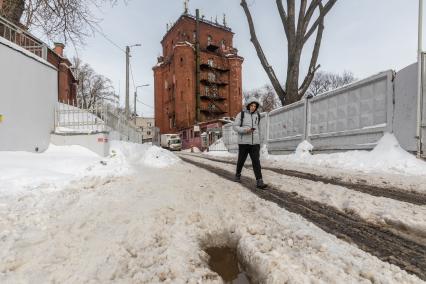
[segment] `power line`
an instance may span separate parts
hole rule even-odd
[[[120,50],[125,53],[125,50],[109,38],[105,33],[100,30],[95,27],[97,26],[93,26],[93,29],[101,35],[109,42]]]
[[[153,109],[155,108],[151,106],[144,103],[138,99],[137,98],[137,102],[138,102],[152,109]]]
[[[130,61],[129,63],[130,69],[130,73],[132,78],[133,86],[134,91],[136,88],[135,82],[133,74],[132,65]]]

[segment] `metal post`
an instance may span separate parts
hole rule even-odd
[[[417,61],[418,67],[418,84],[417,89],[418,93],[417,104],[417,125],[416,129],[417,147],[417,157],[421,157],[422,143],[421,138],[422,132],[421,134],[422,114],[422,104],[421,106],[422,98],[422,42],[422,30],[423,20],[422,22],[423,14],[423,0],[419,0],[419,4],[418,27],[418,63]]]
[[[130,111],[129,108],[129,63],[130,51],[130,47],[128,46],[126,46],[126,76],[125,95],[125,114],[128,119]]]
[[[134,108],[135,122],[136,120],[136,115],[137,117],[136,109],[137,95],[137,90],[135,90],[134,95]]]

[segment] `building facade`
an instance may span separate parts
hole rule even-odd
[[[155,120],[153,117],[136,117],[135,123],[136,127],[140,129],[142,133],[143,141],[144,142],[151,142],[154,134],[154,130]]]
[[[46,44],[28,32],[26,30],[22,25],[13,23],[10,20],[0,16],[0,36],[17,45],[42,58],[57,68],[58,89],[57,90],[59,102],[74,104],[76,103],[77,87],[78,82],[75,77],[72,71],[72,63],[63,55],[64,45],[60,43],[56,43],[53,49],[49,48]],[[2,7],[2,1],[0,0],[0,10]]]
[[[229,27],[184,13],[167,32],[162,41],[163,55],[159,57],[157,65],[153,67],[155,90],[155,126],[159,128],[161,133],[179,133],[184,138],[192,138],[198,134],[191,130],[196,125],[204,124],[210,121],[216,121],[224,117],[233,117],[242,109],[242,80],[241,75],[243,58],[237,55],[237,51],[233,46],[233,33]]]
[[[54,49],[48,49],[47,56],[47,61],[56,67],[58,71],[58,101],[64,103],[76,105],[77,99],[77,90],[78,82],[75,77],[72,71],[72,65],[70,61],[64,56],[63,51],[65,46],[61,43],[54,43]]]

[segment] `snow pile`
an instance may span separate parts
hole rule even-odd
[[[94,174],[93,167],[100,167],[105,175],[108,170],[103,169],[104,165],[100,164],[102,158],[86,148],[79,146],[56,146],[51,144],[47,150],[43,153],[16,152],[0,151],[0,170],[2,174],[0,176],[0,191],[7,190],[13,190],[17,191],[26,188],[33,188],[42,185],[54,184],[58,186],[64,185],[75,179]],[[109,167],[109,171],[112,175],[116,169]]]
[[[134,171],[134,167],[140,164],[155,168],[162,168],[176,164],[180,159],[170,152],[155,146],[137,144],[133,143],[117,141],[111,141],[111,153],[109,157],[103,158],[89,150],[81,146],[76,145],[70,146],[56,146],[51,144],[47,150],[43,153],[18,152],[0,151],[0,192],[4,192],[13,190],[17,191],[36,188],[40,186],[46,187],[59,188],[64,186],[75,180],[90,177],[102,177],[121,176],[129,174]]]
[[[300,143],[297,147],[295,152],[295,156],[300,157],[304,157],[312,155],[310,153],[313,149],[313,147],[308,141],[304,140],[304,141]]]
[[[282,162],[291,162],[300,163],[306,165],[342,169],[355,170],[368,173],[377,172],[386,172],[394,174],[417,175],[422,175],[426,174],[426,163],[418,159],[401,148],[397,140],[393,134],[387,133],[378,141],[378,143],[372,151],[350,151],[338,153],[310,155],[308,151],[312,149],[310,144],[305,141],[298,146],[295,154],[285,155],[278,155],[270,156],[270,160],[278,165]]]
[[[170,151],[163,149],[157,146],[153,146],[148,144],[138,144],[129,142],[117,141],[111,141],[111,147],[119,153],[124,156],[126,160],[130,163],[134,165],[144,165],[155,168],[162,168],[174,165],[180,161],[180,159]]]

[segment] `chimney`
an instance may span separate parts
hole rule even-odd
[[[63,52],[65,45],[62,43],[54,43],[54,52],[60,56],[63,57]]]

